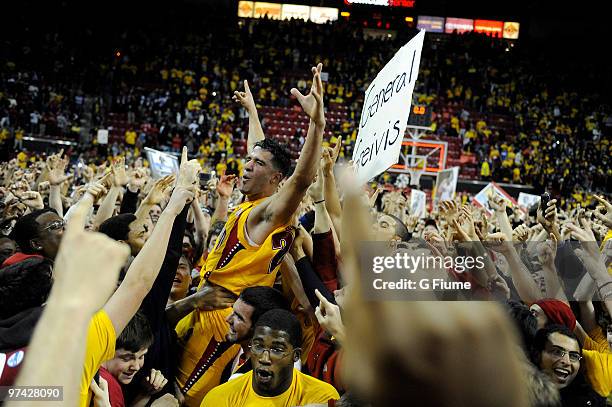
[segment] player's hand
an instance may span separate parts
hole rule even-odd
[[[244,80],[244,92],[235,91],[232,98],[235,102],[239,103],[246,109],[249,114],[256,112],[256,105],[247,80]]]
[[[318,64],[317,67],[312,67],[313,79],[313,85],[309,94],[305,96],[296,88],[291,88],[291,94],[296,97],[302,108],[309,117],[319,127],[324,127],[325,123],[323,99],[323,86],[320,78],[322,68],[322,64]]]

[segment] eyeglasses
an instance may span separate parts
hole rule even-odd
[[[252,353],[257,356],[262,355],[266,351],[268,351],[271,359],[279,360],[285,358],[291,353],[277,348],[265,348],[262,344],[258,343],[250,343],[249,347]]]
[[[63,220],[58,220],[52,222],[41,230],[49,230],[56,231],[64,228],[66,224],[67,223]]]
[[[567,353],[571,362],[579,362],[581,361],[583,357],[577,352],[573,351],[568,351],[565,349],[557,346],[553,346],[552,348],[553,349],[546,351],[557,359],[563,358]]]

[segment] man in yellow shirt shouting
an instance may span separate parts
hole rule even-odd
[[[300,342],[302,337],[300,324],[295,316],[286,310],[274,309],[263,314],[257,322],[250,347],[253,370],[236,379],[230,381],[211,390],[202,402],[201,407],[247,407],[251,406],[268,407],[300,406],[315,403],[326,403],[330,400],[336,400],[340,398],[334,387],[313,377],[304,374],[293,367],[295,362],[299,360],[301,355]]]

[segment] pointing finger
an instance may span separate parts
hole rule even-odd
[[[182,150],[182,152],[181,165],[187,163],[188,159],[188,151],[186,146],[184,146]]]

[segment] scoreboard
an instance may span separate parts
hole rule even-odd
[[[345,4],[349,5],[354,4],[359,4],[379,6],[398,7],[411,8],[415,8],[415,0],[344,0]]]
[[[430,106],[420,105],[412,105],[408,120],[408,126],[415,126],[430,127],[432,120],[432,109]]]

